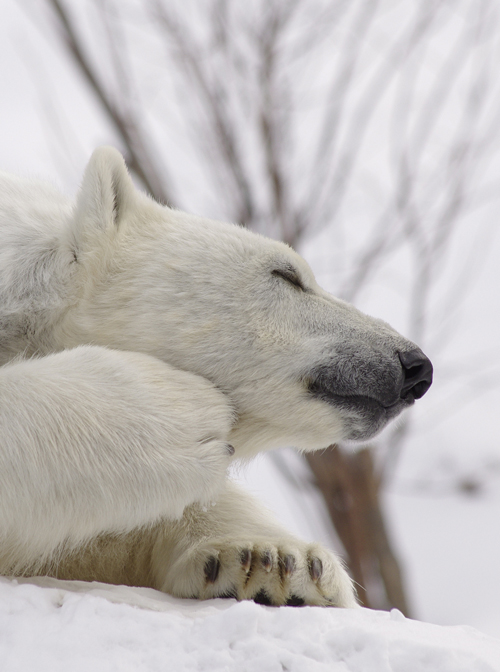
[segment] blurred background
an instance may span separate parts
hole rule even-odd
[[[344,555],[365,604],[381,610],[396,606],[410,616],[441,624],[468,624],[500,637],[500,394],[499,321],[500,241],[497,217],[500,192],[500,1],[494,0],[2,0],[0,11],[0,168],[50,180],[74,195],[91,152],[99,144],[113,144],[123,152],[137,185],[165,203],[198,214],[239,223],[288,243],[306,257],[324,288],[388,322],[423,348],[435,364],[435,384],[414,409],[367,446],[337,446],[305,458],[288,447],[257,459],[235,474],[293,531],[307,539],[322,541]]]

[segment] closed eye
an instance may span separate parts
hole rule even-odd
[[[288,268],[276,269],[272,271],[272,275],[280,278],[302,291],[306,291],[297,273],[293,267]]]

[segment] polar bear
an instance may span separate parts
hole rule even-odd
[[[112,148],[99,148],[91,158],[75,205],[48,185],[3,174],[0,179],[0,569],[3,575],[37,575],[153,587],[177,596],[204,599],[223,595],[271,604],[357,605],[352,584],[340,561],[324,548],[295,539],[248,495],[227,480],[230,462],[247,459],[259,452],[288,443],[308,452],[338,441],[368,439],[429,389],[433,368],[421,350],[385,324],[322,291],[305,261],[287,246],[234,225],[201,219],[161,205],[135,189],[120,154]]]

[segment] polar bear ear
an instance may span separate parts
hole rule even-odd
[[[115,148],[103,146],[94,151],[86,168],[76,207],[76,224],[84,229],[81,233],[85,237],[94,235],[100,232],[109,234],[119,227],[133,202],[135,192],[135,188],[129,175],[122,155]]]

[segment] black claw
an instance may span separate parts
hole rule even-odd
[[[305,604],[304,600],[301,598],[295,595],[291,595],[286,602],[286,606],[304,606]]]
[[[310,559],[309,564],[309,570],[311,578],[315,584],[317,583],[321,577],[323,572],[323,567],[321,559],[315,557]]]
[[[250,549],[243,549],[240,554],[240,558],[241,564],[245,572],[248,573],[250,569],[251,565],[252,558],[252,554]]]
[[[284,558],[283,562],[284,568],[284,572],[286,577],[290,576],[295,571],[296,565],[295,559],[293,555],[288,554]]]
[[[234,447],[230,444],[227,444],[226,447],[229,455],[234,455],[235,451]]]
[[[219,573],[220,567],[220,563],[217,557],[211,555],[205,563],[204,571],[207,583],[214,583],[217,579]]]
[[[272,602],[271,599],[264,589],[262,589],[252,598],[254,602],[258,603],[259,604],[268,606],[272,606]]]
[[[267,572],[271,571],[273,567],[273,560],[271,552],[267,550],[262,553],[261,560],[262,565]]]

